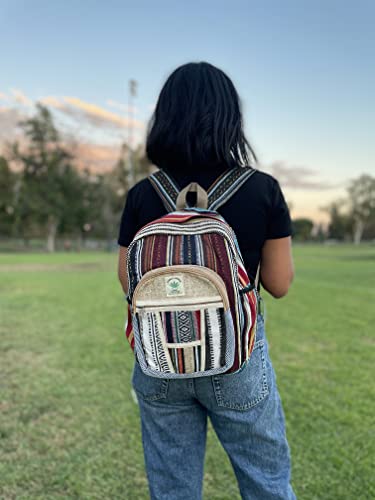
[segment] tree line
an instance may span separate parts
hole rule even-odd
[[[346,191],[346,196],[333,202],[327,206],[320,209],[329,214],[329,223],[325,228],[321,225],[314,227],[313,221],[307,218],[302,218],[293,220],[293,225],[294,239],[302,241],[308,241],[313,240],[318,241],[331,240],[353,242],[358,245],[362,240],[370,241],[375,239],[375,178],[367,174],[363,174],[356,178],[351,180],[348,184]]]
[[[39,102],[35,116],[19,122],[27,143],[22,148],[18,140],[7,144],[5,156],[0,156],[0,236],[22,238],[26,247],[32,238],[45,238],[47,251],[55,251],[57,237],[76,240],[79,248],[86,238],[102,239],[112,242],[116,237],[126,194],[131,185],[150,173],[151,166],[140,145],[131,155],[131,167],[128,160],[129,150],[124,142],[117,162],[108,173],[92,174],[88,168],[77,169],[73,152],[64,145],[48,108]],[[333,239],[342,241],[351,240],[358,244],[362,239],[375,239],[375,179],[369,175],[363,175],[349,183],[346,198],[332,203],[323,209],[329,214],[330,222],[327,228],[314,228],[313,220],[302,218],[293,220],[293,237],[300,241]],[[10,163],[17,165],[17,169],[10,169]]]
[[[149,173],[150,165],[140,147],[132,152],[132,169],[127,159],[129,152],[127,145],[123,143],[118,160],[110,172],[99,174],[92,174],[88,168],[77,169],[74,155],[62,142],[60,135],[53,122],[52,115],[46,106],[37,103],[37,112],[32,118],[18,122],[28,144],[22,149],[18,140],[6,145],[6,156],[0,156],[0,236],[23,238],[26,247],[31,238],[43,238],[46,242],[46,249],[51,252],[55,250],[57,237],[78,241],[79,248],[86,238],[104,239],[111,243],[116,236],[126,193],[132,184]],[[10,169],[9,162],[19,167],[16,169]]]

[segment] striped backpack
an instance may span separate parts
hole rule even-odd
[[[166,378],[191,378],[238,371],[249,360],[255,341],[258,305],[260,298],[258,292],[259,266],[255,281],[251,282],[247,274],[234,231],[217,211],[257,169],[250,167],[239,167],[225,170],[206,192],[197,182],[192,182],[180,191],[174,179],[163,170],[159,170],[148,177],[167,210],[167,214],[145,225],[137,232],[128,248],[127,258],[128,294],[126,298],[128,311],[125,333],[143,372],[151,376]],[[196,193],[196,207],[187,206],[186,195],[191,191]]]

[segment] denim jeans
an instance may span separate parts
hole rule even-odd
[[[143,373],[136,360],[132,375],[132,385],[138,399],[140,414],[143,450],[151,500],[197,500],[202,498],[203,476],[208,415],[221,444],[228,455],[236,476],[242,499],[259,500],[288,500],[296,498],[290,483],[291,471],[290,449],[286,438],[284,414],[276,382],[276,377],[269,355],[263,314],[258,314],[258,321],[255,347],[249,359],[239,372],[182,380],[151,377]],[[225,484],[221,484],[224,499],[225,495]]]

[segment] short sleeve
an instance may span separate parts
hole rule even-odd
[[[266,239],[273,239],[285,237],[292,235],[292,224],[289,209],[278,181],[275,179],[272,191],[271,200],[271,206],[267,228]]]
[[[132,189],[130,189],[127,194],[125,205],[122,213],[119,232],[117,241],[120,246],[128,247],[138,229],[138,223],[136,213],[134,207],[134,194]]]

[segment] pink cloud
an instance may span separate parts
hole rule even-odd
[[[320,174],[318,171],[308,167],[300,166],[287,166],[283,161],[278,161],[273,163],[265,169],[269,171],[280,183],[284,187],[293,189],[310,190],[319,190],[317,191],[335,189],[340,186],[337,184],[333,184],[320,178]]]

